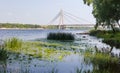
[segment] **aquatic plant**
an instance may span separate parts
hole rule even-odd
[[[115,57],[113,57],[108,53],[104,52],[94,51],[91,49],[91,53],[90,50],[87,49],[84,54],[86,56],[84,57],[90,58],[90,60],[94,63],[98,64],[99,63],[106,63],[110,62],[117,63],[119,62],[119,59]]]
[[[12,38],[8,40],[6,40],[4,44],[5,44],[5,49],[6,47],[8,51],[16,53],[29,55],[35,58],[41,59],[54,60],[62,60],[65,55],[70,54],[70,52],[69,51],[59,50],[55,48],[59,47],[63,47],[63,45],[55,43],[39,42],[41,41],[37,42],[39,41],[29,41],[25,42],[25,40],[23,43],[23,41],[16,38]]]
[[[85,62],[88,63],[92,63],[93,65],[93,69],[92,73],[118,73],[120,70],[116,68],[120,68],[119,61],[120,60],[116,57],[112,57],[109,53],[101,52],[96,52],[98,51],[94,52],[90,52],[86,51],[84,55],[85,57]]]
[[[22,43],[22,40],[15,38],[10,38],[12,39],[5,40],[4,43],[4,47],[9,50],[15,50],[13,51],[20,50],[21,49],[23,41]]]
[[[74,73],[93,73],[95,72],[91,72],[88,68],[88,70],[84,70],[83,68],[77,68],[79,67],[76,68]]]
[[[58,70],[54,68],[52,68],[51,72],[47,72],[50,73],[58,73]]]
[[[0,48],[0,60],[6,60],[7,58],[7,52],[4,48]]]
[[[75,73],[82,73],[82,69],[77,68]]]
[[[47,39],[50,40],[60,40],[64,41],[69,40],[75,40],[75,38],[73,34],[69,33],[63,33],[59,32],[57,33],[50,33],[47,35]]]

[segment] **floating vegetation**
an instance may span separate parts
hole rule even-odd
[[[49,33],[47,37],[48,40],[59,40],[63,41],[70,40],[75,40],[75,38],[73,34],[69,33],[63,33],[60,32],[56,33]]]
[[[42,42],[33,41],[29,42],[31,41],[25,42],[23,42],[23,41],[16,38],[13,38],[6,40],[4,44],[6,45],[4,47],[8,49],[6,50],[11,50],[9,51],[14,52],[20,54],[24,54],[32,56],[35,58],[43,59],[54,60],[62,60],[64,56],[71,54],[70,53],[70,51],[58,50],[57,51],[56,47],[63,47],[63,45],[54,43],[50,43]],[[31,58],[27,58],[30,60],[31,60]]]

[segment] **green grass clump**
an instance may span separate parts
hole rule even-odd
[[[75,38],[73,34],[69,33],[63,33],[57,32],[59,33],[49,33],[47,37],[48,40],[63,40],[61,41],[70,40],[75,40]]]
[[[120,68],[119,62],[119,58],[115,57],[112,57],[109,53],[97,52],[87,52],[89,51],[85,52],[84,57],[85,55],[85,59],[84,59],[86,63],[90,63],[88,64],[92,63],[93,65],[93,71],[89,73],[119,73],[120,72],[119,68]]]
[[[91,61],[92,62],[95,64],[99,64],[110,63],[108,62],[113,63],[118,63],[119,61],[119,59],[115,57],[113,57],[108,53],[101,52],[97,51],[91,51],[94,49],[87,50],[89,49],[85,50],[84,56],[87,58],[89,58]]]
[[[7,59],[7,51],[3,48],[1,48],[0,51],[0,60],[2,60],[2,61]]]
[[[94,73],[119,73],[120,72],[119,67],[120,69],[119,60],[119,59],[115,57],[112,57],[108,54],[102,53],[98,53],[93,56],[91,61],[92,61],[94,67],[93,72]]]
[[[4,42],[5,47],[4,45],[4,47],[9,50],[13,50],[16,51],[21,49],[23,41],[22,43],[22,40],[16,38],[12,38],[10,39],[9,39],[5,41]]]

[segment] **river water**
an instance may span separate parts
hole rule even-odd
[[[85,30],[48,30],[34,29],[26,29],[28,30],[20,29],[22,30],[16,29],[0,29],[0,39],[5,39],[13,37],[15,37],[19,38],[23,40],[32,40],[37,39],[46,38],[47,34],[50,32],[62,32],[75,33],[81,33],[87,31]]]
[[[29,61],[27,60],[23,61],[19,60],[15,60],[9,61],[9,60],[6,62],[7,66],[3,67],[1,63],[0,64],[0,73],[2,72],[4,73],[4,69],[6,70],[5,73],[6,73],[7,70],[7,73],[80,73],[76,71],[78,70],[76,69],[80,69],[81,71],[81,73],[84,73],[84,71],[88,71],[89,69],[90,73],[93,69],[93,67],[92,63],[88,64],[86,64],[84,60],[84,56],[76,53],[73,53],[73,54],[65,56],[62,60],[63,61],[48,61],[50,60],[46,61],[46,60],[33,59]],[[49,30],[33,29],[26,30],[10,29],[0,29],[0,39],[1,41],[9,38],[16,37],[23,40],[28,41],[34,41],[38,40],[46,42],[49,42],[47,41],[46,40],[47,34],[50,32],[65,32],[72,33],[74,34],[76,38],[74,42],[71,42],[73,43],[71,44],[76,46],[76,45],[82,49],[94,48],[96,45],[99,49],[104,48],[110,48],[110,46],[105,44],[106,43],[102,43],[102,39],[99,39],[95,37],[90,36],[87,34],[77,34],[80,33],[88,32],[88,30]],[[115,48],[111,51],[115,53],[116,53],[116,54],[120,52],[120,50],[119,50]],[[71,45],[70,42],[58,42],[64,44],[68,46],[70,46]],[[55,43],[56,41],[48,41],[52,43],[53,42]],[[12,56],[13,58],[15,57],[13,56]],[[4,63],[3,64],[4,66]]]

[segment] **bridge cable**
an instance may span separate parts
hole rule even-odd
[[[60,14],[60,12],[48,23],[49,24],[50,24],[54,22],[56,21],[54,20],[57,20],[59,18]]]
[[[76,18],[84,21],[87,22],[92,23],[89,21],[84,19],[74,15],[68,12],[64,11],[64,13],[68,14]]]
[[[80,23],[80,20],[78,20],[75,18],[69,15],[66,14],[64,15],[74,20],[75,21]]]

